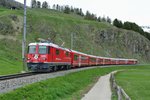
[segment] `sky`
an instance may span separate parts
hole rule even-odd
[[[136,23],[141,26],[150,26],[150,0],[36,0],[43,2],[43,1],[47,1],[52,8],[53,3],[54,4],[65,5],[69,5],[78,8],[82,8],[83,10],[83,12],[90,11],[90,12],[102,17],[105,16],[105,17],[109,16],[112,20],[116,18],[124,22],[125,21],[135,22]],[[27,1],[27,5],[30,6],[31,0],[25,0]],[[25,1],[23,0],[15,0],[22,3]]]

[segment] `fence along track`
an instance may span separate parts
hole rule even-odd
[[[116,71],[115,73],[111,73],[110,81],[111,83],[111,87],[116,91],[118,98],[118,100],[125,100],[123,99],[127,100],[131,100],[131,99],[124,90],[124,89],[117,85],[115,79],[114,74],[117,73]]]

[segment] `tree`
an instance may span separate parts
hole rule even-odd
[[[144,33],[143,29],[135,23],[130,22],[126,21],[128,22],[124,22],[124,24],[123,28],[126,29],[135,31],[140,33]]]
[[[102,21],[100,15],[97,20],[99,22],[101,22]]]
[[[64,12],[62,11],[64,11],[64,6],[60,6],[60,11]]]
[[[86,11],[85,19],[90,19],[91,13],[88,11]]]
[[[56,9],[56,5],[54,3],[53,7],[54,11]]]
[[[79,15],[79,8],[75,8],[74,10],[75,14]]]
[[[96,22],[97,18],[96,14],[94,14],[92,13],[90,17],[91,20],[95,20]]]
[[[36,0],[32,0],[31,3],[31,8],[36,8],[37,3]]]
[[[82,8],[80,8],[79,11],[79,15],[84,16],[84,14],[82,10]]]
[[[39,1],[37,1],[37,8],[41,8],[41,2]]]
[[[48,8],[48,4],[45,0],[42,5],[42,8]]]
[[[59,5],[57,3],[56,8],[56,10],[60,11],[59,10]]]
[[[97,18],[96,14],[93,14],[92,12],[92,14],[88,11],[86,11],[86,14],[84,18],[88,20],[93,20],[97,21],[98,18]]]
[[[123,28],[126,29],[131,30],[132,28],[130,22],[124,22]]]
[[[123,25],[121,21],[117,19],[116,19],[113,21],[113,25],[119,28],[123,28]]]
[[[68,5],[66,7],[65,5],[64,13],[70,14],[68,13],[70,13],[70,9]]]
[[[74,12],[74,9],[71,5],[71,12]]]
[[[111,24],[111,20],[107,15],[106,22],[107,22]]]

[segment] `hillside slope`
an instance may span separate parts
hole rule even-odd
[[[84,20],[83,17],[78,16],[76,15],[66,14],[59,12],[51,10],[41,9],[28,9],[27,12],[27,44],[31,42],[35,42],[37,38],[51,38],[52,41],[57,44],[60,45],[64,42],[65,42],[64,47],[70,48],[71,46],[71,33],[73,36],[73,49],[90,54],[101,56],[115,57],[128,58],[136,58],[142,63],[150,62],[150,41],[138,33],[121,29],[119,29],[107,23]],[[22,30],[23,30],[22,26],[23,18],[23,10],[11,10],[3,8],[0,8],[0,64],[0,69],[7,66],[9,67],[7,68],[18,69],[14,71],[18,73],[21,69],[21,48]]]

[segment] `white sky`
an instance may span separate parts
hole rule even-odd
[[[66,5],[68,5],[79,8],[82,8],[84,12],[87,10],[91,11],[90,12],[102,17],[104,16],[108,16],[112,19],[117,18],[123,21],[129,21],[134,22],[141,26],[148,25],[150,26],[150,0],[35,0],[38,1],[42,1],[40,2],[46,1],[48,2],[51,7],[52,7],[53,4]],[[27,0],[27,5],[30,6],[30,4],[31,0]],[[23,0],[15,0],[22,3],[25,1]]]

